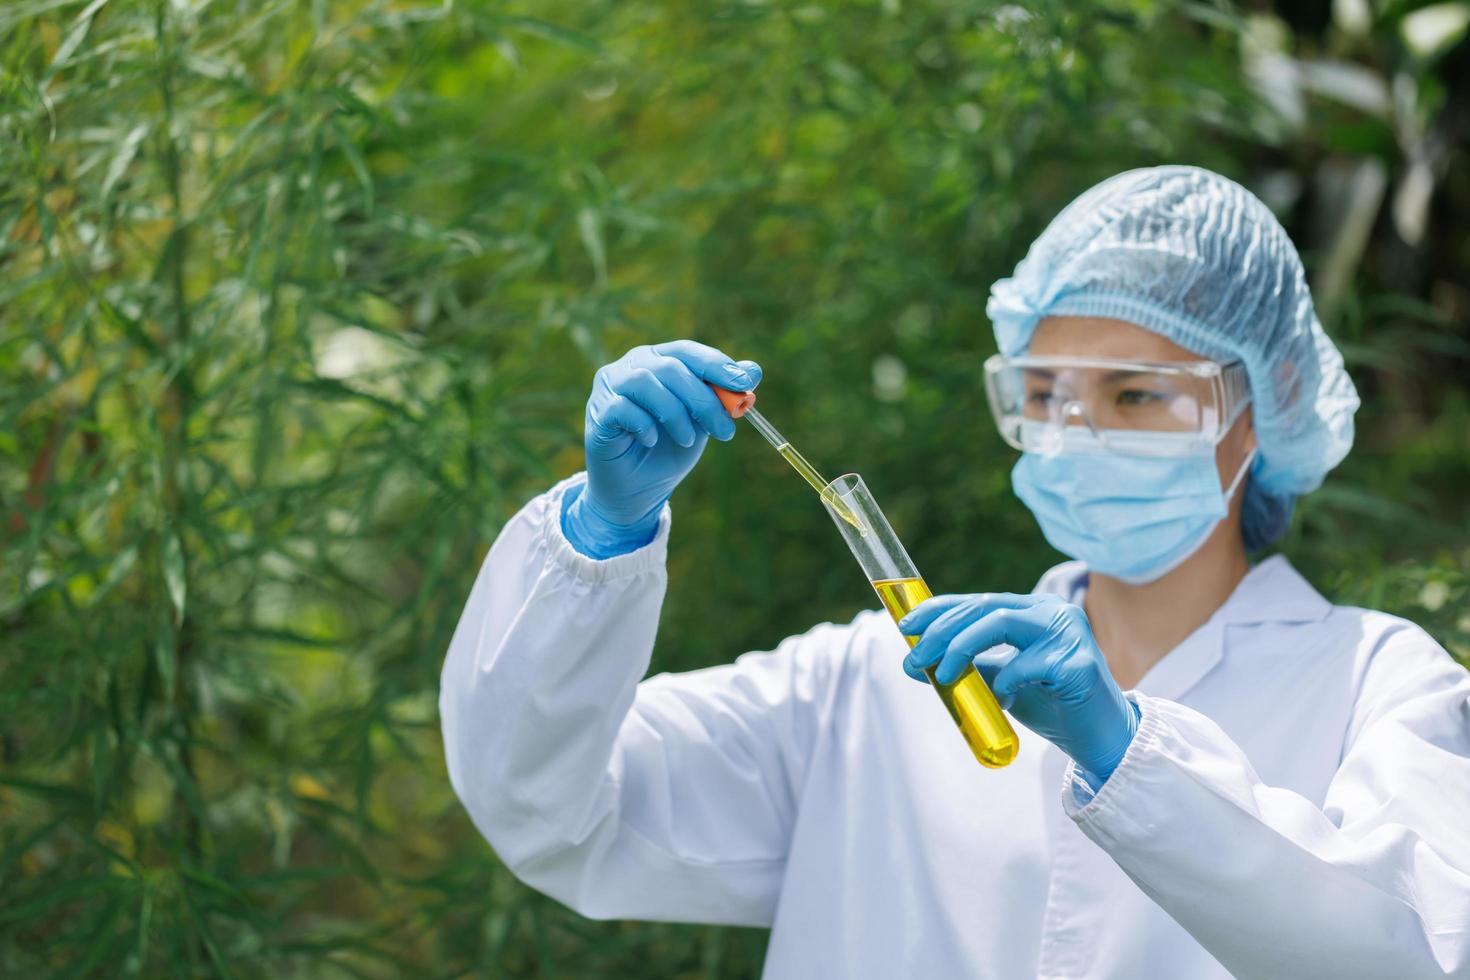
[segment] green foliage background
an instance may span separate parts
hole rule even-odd
[[[977,378],[993,343],[982,311],[986,292],[1060,206],[1095,181],[1130,166],[1193,161],[1242,179],[1272,202],[1304,251],[1323,312],[1365,396],[1356,454],[1302,507],[1284,549],[1329,596],[1414,617],[1462,658],[1470,657],[1470,209],[1468,5],[1365,1],[1298,5],[1050,0],[1019,6],[969,0],[542,0],[261,0],[11,0],[0,15],[0,976],[749,976],[758,972],[765,936],[755,931],[584,921],[512,880],[458,809],[444,774],[435,709],[439,664],[479,561],[501,524],[535,493],[580,467],[580,410],[594,368],[635,344],[689,335],[765,365],[762,407],[827,473],[861,469],[938,590],[1024,589],[1055,559],[1007,488],[1011,456],[990,425]],[[809,492],[757,438],[714,445],[676,498],[670,581],[655,670],[717,663],[873,601]]]

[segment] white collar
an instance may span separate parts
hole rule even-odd
[[[1301,576],[1284,555],[1274,554],[1251,567],[1222,606],[1211,616],[1211,620],[1234,624],[1262,622],[1298,622],[1321,621],[1331,612],[1332,604]],[[1081,561],[1068,561],[1055,566],[1043,575],[1034,591],[1061,595],[1074,602],[1080,599],[1087,583],[1088,569]]]
[[[1209,619],[1154,665],[1141,680],[1136,689],[1151,696],[1177,699],[1213,669],[1224,657],[1225,626],[1269,622],[1315,622],[1326,618],[1333,606],[1293,568],[1285,556],[1276,554],[1253,566],[1221,607]],[[1044,575],[1036,590],[1060,594],[1074,602],[1081,600],[1088,570],[1082,562],[1072,561],[1056,566]]]

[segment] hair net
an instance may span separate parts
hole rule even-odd
[[[1245,188],[1211,171],[1183,165],[1125,171],[1087,190],[1060,213],[1033,244],[1012,275],[993,284],[987,308],[1002,354],[1023,354],[1040,319],[1051,314],[1121,319],[1153,331],[1206,358],[1222,362],[1242,360],[1248,376],[1259,451],[1248,482],[1243,513],[1243,536],[1249,548],[1264,547],[1278,538],[1288,526],[1295,497],[1318,487],[1326,473],[1345,456],[1353,440],[1353,415],[1360,402],[1341,356],[1318,322],[1297,250],[1270,210]]]

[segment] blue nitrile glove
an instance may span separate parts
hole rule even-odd
[[[636,348],[597,371],[585,413],[584,445],[588,478],[584,490],[566,495],[560,522],[565,536],[580,553],[601,559],[629,552],[649,543],[655,534],[662,505],[699,458],[710,435],[723,441],[733,438],[737,426],[705,381],[736,391],[750,391],[761,381],[761,369],[752,361],[737,362],[713,348],[687,339]]]
[[[937,664],[936,679],[941,685],[955,682],[971,662],[989,685],[1001,706],[1028,728],[1052,742],[1075,761],[1094,790],[1099,789],[1121,761],[1138,727],[1137,707],[1124,698],[1097,645],[1083,609],[1050,595],[977,594],[936,596],[922,603],[898,622],[901,633],[922,636],[903,663],[909,676],[928,682],[921,668]],[[1008,643],[1015,651],[993,649]]]

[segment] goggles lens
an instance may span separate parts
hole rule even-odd
[[[1061,357],[1005,357],[997,355],[985,362],[985,377],[988,399],[1000,432],[1009,444],[1024,451],[1046,453],[1083,450],[1087,445],[1111,452],[1140,455],[1176,455],[1211,447],[1221,439],[1250,398],[1243,368],[1238,362],[1222,365],[1208,360],[1156,363]]]

